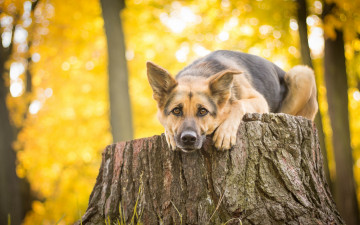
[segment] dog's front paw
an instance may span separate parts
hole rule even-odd
[[[213,137],[213,142],[215,143],[215,147],[220,150],[225,150],[229,149],[236,144],[237,131],[240,123],[240,120],[239,122],[231,120],[225,120],[216,130]]]
[[[173,133],[167,130],[165,130],[165,135],[167,143],[170,149],[174,151],[176,148],[176,144]]]

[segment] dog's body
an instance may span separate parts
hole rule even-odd
[[[237,130],[242,118],[245,113],[254,112],[260,113],[273,112],[280,112],[302,116],[312,120],[317,112],[316,89],[313,71],[306,66],[296,66],[286,73],[274,64],[269,61],[257,56],[239,52],[219,50],[197,60],[178,73],[176,80],[171,77],[167,71],[151,63],[147,64],[149,81],[154,93],[154,98],[158,104],[158,118],[164,127],[167,140],[172,149],[178,147],[184,151],[190,151],[201,148],[206,135],[214,133],[213,140],[217,149],[228,149],[235,144]]]

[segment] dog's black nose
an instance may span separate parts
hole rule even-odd
[[[193,131],[184,131],[181,135],[181,141],[182,141],[184,145],[194,145],[196,141],[196,133]]]

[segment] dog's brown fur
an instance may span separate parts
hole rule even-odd
[[[282,107],[280,111],[289,114],[298,116],[302,116],[307,118],[313,120],[318,110],[318,105],[316,97],[317,90],[314,75],[313,70],[308,67],[302,66],[294,66],[285,76],[285,81],[289,87],[289,91],[285,99],[284,99]]]
[[[237,131],[242,118],[245,113],[265,113],[270,111],[268,103],[264,96],[254,87],[253,82],[250,77],[236,66],[232,66],[208,77],[191,75],[181,76],[175,80],[167,71],[148,61],[147,66],[149,82],[153,90],[153,96],[158,104],[158,119],[164,127],[167,141],[171,149],[175,150],[177,147],[184,151],[190,151],[201,148],[206,135],[214,133],[213,140],[216,148],[221,149],[229,149],[235,144]],[[288,91],[283,101],[279,112],[287,113],[292,115],[303,116],[309,119],[313,120],[317,111],[316,88],[313,71],[307,67],[301,66],[296,66],[287,73],[284,78]],[[210,67],[203,63],[195,66],[196,70],[209,70]]]

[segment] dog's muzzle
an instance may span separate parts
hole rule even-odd
[[[183,145],[186,146],[194,146],[195,143],[197,139],[197,135],[196,134],[194,131],[186,131],[182,133],[180,137]]]
[[[204,140],[202,139],[205,139],[201,136],[197,135],[198,134],[194,131],[190,130],[186,130],[179,134],[177,138],[176,139],[177,146],[183,151],[186,152],[191,152],[193,151],[201,148]]]

